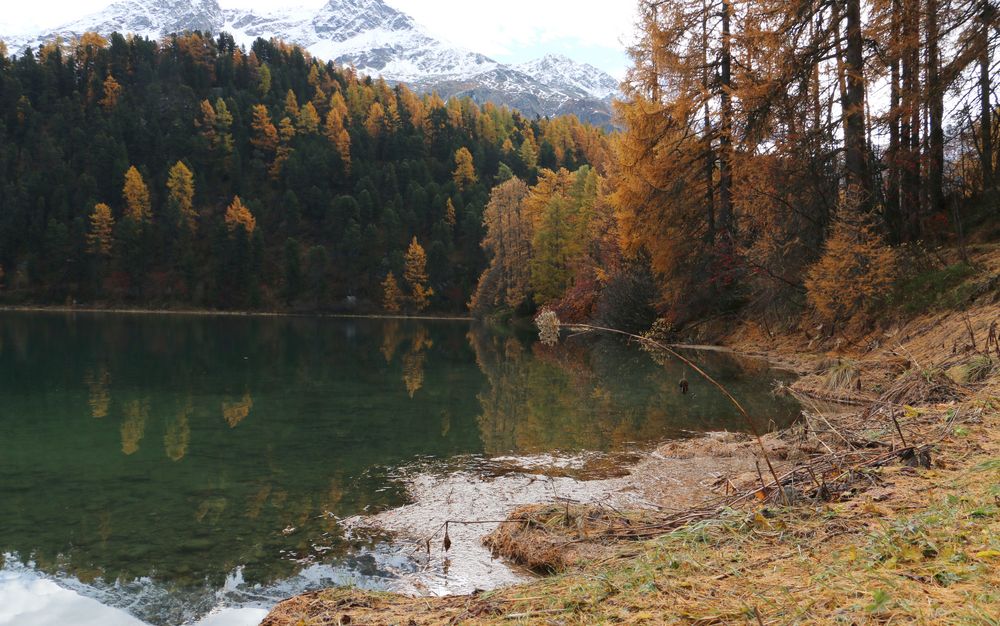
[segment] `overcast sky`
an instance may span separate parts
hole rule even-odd
[[[629,0],[449,0],[385,0],[391,5],[411,15],[436,37],[505,62],[520,62],[550,53],[559,53],[599,67],[621,79],[629,62],[624,52],[634,25],[634,3]],[[7,32],[22,32],[59,25],[106,7],[112,0],[7,0],[0,12],[0,38]],[[320,7],[327,0],[220,0],[220,6],[263,9],[294,5]]]

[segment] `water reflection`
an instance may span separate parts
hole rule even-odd
[[[246,583],[266,585],[289,579],[313,565],[342,563],[354,550],[375,546],[372,539],[345,540],[337,519],[403,503],[404,487],[391,478],[394,469],[418,459],[571,450],[610,450],[634,442],[655,441],[688,430],[741,427],[725,400],[693,378],[689,396],[678,395],[675,381],[684,373],[671,363],[659,364],[629,345],[609,340],[573,340],[553,350],[539,345],[529,336],[507,335],[460,323],[330,319],[77,315],[0,313],[0,427],[5,444],[0,455],[0,553],[14,553],[43,572],[69,574],[82,581],[130,582],[144,577],[164,584],[181,609],[147,608],[142,617],[165,624],[207,609],[197,597],[210,597],[238,567]],[[747,364],[713,358],[709,366],[761,420],[785,421],[795,410],[765,393],[774,374],[763,370],[746,374]]]

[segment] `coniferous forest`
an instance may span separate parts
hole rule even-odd
[[[190,33],[157,42],[135,37],[86,35],[68,46],[53,45],[0,59],[0,277],[0,293],[13,302],[316,310],[464,311],[484,265],[483,212],[492,186],[510,177],[534,183],[541,171],[578,168],[607,161],[606,134],[573,119],[527,120],[510,110],[412,93],[404,86],[390,86],[308,57],[298,48],[259,39],[249,52],[237,47],[231,37]]]

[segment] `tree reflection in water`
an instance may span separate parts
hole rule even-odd
[[[680,371],[618,341],[573,340],[553,350],[537,345],[532,337],[499,333],[465,323],[304,318],[77,315],[0,313],[0,421],[5,443],[0,462],[0,553],[12,553],[44,572],[73,574],[83,581],[150,579],[177,595],[197,592],[211,598],[237,566],[248,584],[268,584],[292,576],[310,564],[339,562],[352,548],[338,526],[337,518],[398,505],[405,500],[404,485],[392,477],[396,469],[419,459],[454,459],[469,455],[612,449],[677,435],[685,430],[739,427],[726,402],[692,380],[691,394],[681,397],[675,390]],[[795,410],[766,394],[769,372],[744,373],[744,364],[720,360],[710,364],[755,415],[783,420]],[[161,607],[151,618],[164,624],[182,616]]]

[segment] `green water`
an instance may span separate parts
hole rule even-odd
[[[113,602],[154,623],[177,623],[210,609],[238,571],[240,589],[280,588],[279,596],[318,583],[302,574],[326,566],[327,583],[343,580],[383,587],[408,566],[380,537],[346,540],[337,518],[393,507],[406,501],[398,470],[419,461],[423,467],[460,464],[496,455],[623,450],[698,430],[743,429],[725,398],[687,372],[692,391],[684,397],[676,389],[684,369],[672,363],[659,364],[633,346],[611,339],[574,339],[550,350],[532,338],[488,331],[467,323],[304,318],[29,313],[0,312],[0,552],[12,563],[106,592],[113,587]],[[788,423],[798,407],[769,394],[776,371],[706,352],[698,357],[743,401],[761,425]]]

